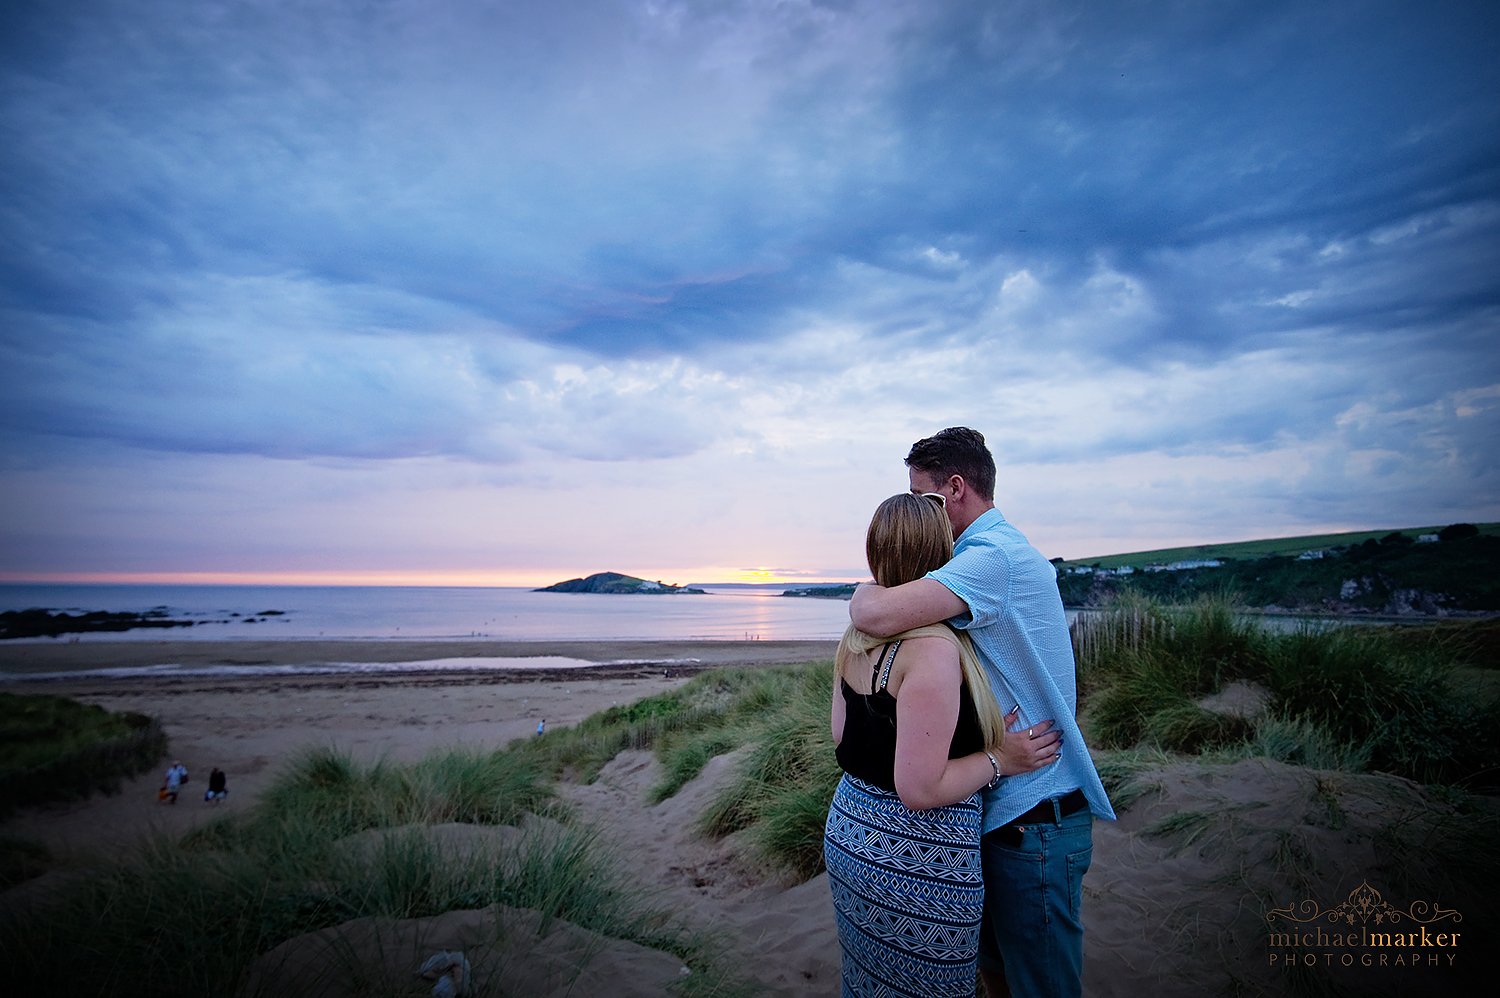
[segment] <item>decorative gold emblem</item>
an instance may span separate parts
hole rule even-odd
[[[1455,910],[1445,910],[1423,901],[1416,901],[1404,912],[1385,902],[1379,892],[1363,881],[1360,886],[1351,891],[1346,902],[1325,911],[1315,900],[1309,899],[1283,909],[1274,909],[1265,915],[1268,922],[1279,916],[1296,923],[1307,923],[1322,919],[1330,923],[1345,922],[1353,926],[1357,918],[1362,925],[1373,919],[1376,924],[1398,924],[1407,918],[1424,926],[1450,918],[1454,923],[1462,922],[1463,916]]]

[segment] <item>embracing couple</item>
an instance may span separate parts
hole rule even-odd
[[[832,708],[832,732],[844,772],[830,810],[824,844],[842,951],[842,995],[972,996],[976,961],[990,998],[1080,995],[1082,966],[1081,881],[1091,862],[1093,816],[1115,818],[1077,726],[1075,672],[1069,633],[1052,566],[994,507],[995,464],[980,433],[960,426],[916,442],[907,457],[911,489],[880,504],[867,535],[867,555],[874,582],[857,588],[850,607],[852,625],[839,645]]]

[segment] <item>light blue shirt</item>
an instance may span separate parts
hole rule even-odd
[[[984,792],[984,832],[1009,823],[1044,799],[1082,789],[1095,816],[1111,820],[1116,818],[1076,722],[1076,675],[1071,641],[1053,566],[996,510],[990,509],[977,518],[957,540],[953,559],[929,575],[967,603],[970,612],[950,619],[950,625],[968,632],[1004,712],[1017,703],[1021,709],[1018,730],[1051,717],[1063,735],[1061,760],[1034,772],[1002,779],[997,789]]]

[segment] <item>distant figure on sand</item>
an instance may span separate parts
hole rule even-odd
[[[217,803],[227,796],[227,780],[226,775],[219,767],[214,767],[211,772],[204,800]]]
[[[880,578],[855,590],[850,606],[851,621],[866,633],[887,636],[943,621],[969,635],[993,690],[1020,707],[1027,734],[1033,736],[1055,723],[1064,745],[1057,764],[1023,777],[1005,780],[984,794],[982,851],[985,909],[979,964],[989,997],[1044,995],[1066,998],[1080,996],[1083,952],[1082,881],[1092,862],[1092,818],[1116,818],[1077,726],[1075,662],[1054,568],[994,506],[996,466],[981,434],[967,427],[952,427],[915,443],[905,459],[912,493],[939,502],[957,537],[951,561],[912,580],[893,583]]]
[[[543,734],[545,725],[545,718],[539,721],[536,731],[536,734],[539,736]]]
[[[878,639],[850,626],[836,651],[831,723],[838,761],[844,770],[826,821],[825,852],[842,954],[842,996],[919,995],[934,998],[968,998],[973,995],[984,894],[980,863],[981,789],[998,785],[1002,777],[1029,772],[1055,761],[1057,737],[1046,722],[1035,725],[1036,739],[1005,734],[1015,715],[1004,718],[967,638],[940,623]],[[954,548],[950,523],[935,500],[905,493],[887,499],[877,510],[867,533],[867,557],[874,580],[889,588],[917,579],[948,562]]]
[[[188,772],[180,761],[174,761],[173,765],[167,770],[165,777],[165,794],[168,802],[175,805],[180,791],[180,785],[188,780]]]

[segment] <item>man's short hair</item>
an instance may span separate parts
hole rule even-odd
[[[945,482],[954,475],[959,475],[984,500],[993,502],[996,473],[995,463],[982,434],[968,427],[949,427],[930,437],[916,441],[904,461],[909,467],[929,474],[938,482]]]

